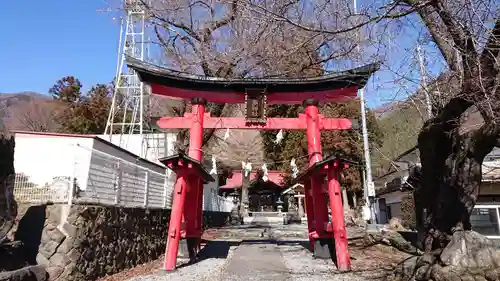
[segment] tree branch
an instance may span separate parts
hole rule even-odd
[[[500,17],[497,17],[495,25],[492,30],[489,38],[481,55],[480,59],[481,69],[486,71],[491,70],[497,70],[492,73],[492,77],[495,77],[498,72],[499,64],[498,60],[499,60],[498,56],[500,51]]]
[[[449,33],[446,28],[439,24],[439,18],[435,10],[436,7],[429,5],[423,7],[417,11],[424,23],[427,27],[433,39],[447,63],[451,70],[457,72],[461,69],[453,43],[448,41]]]
[[[459,94],[458,97],[452,98],[440,111],[434,118],[430,119],[432,123],[442,124],[448,126],[452,125],[451,122],[457,123],[458,125],[460,116],[469,108],[474,105],[471,101],[461,98]]]
[[[234,73],[234,69],[237,65],[237,61],[223,65],[214,72],[210,66],[209,61],[200,48],[206,47],[209,43],[212,35],[214,31],[234,21],[237,13],[238,1],[233,0],[228,14],[222,18],[209,22],[206,27],[200,30],[196,30],[184,24],[172,21],[153,13],[151,17],[163,23],[163,27],[176,33],[182,40],[186,42],[192,47],[194,52],[200,60],[200,66],[205,76],[212,76],[223,77],[232,76]],[[212,116],[220,116],[224,110],[225,104],[211,104],[210,109],[209,110]],[[202,145],[206,145],[216,130],[211,129],[204,135]],[[168,46],[167,42],[161,37],[156,26],[155,27],[155,32],[161,44]],[[213,9],[200,1],[199,3],[210,9],[210,12],[213,17],[214,13]],[[180,35],[178,31],[173,29],[172,27],[182,30],[187,36]],[[149,11],[152,11],[151,7],[147,6]],[[184,107],[181,111],[185,109]]]
[[[201,38],[203,39],[203,42],[207,42],[210,38],[213,32],[219,28],[224,26],[230,23],[235,20],[237,9],[237,2],[239,1],[234,0],[231,4],[231,10],[227,16],[223,18],[213,22],[207,27],[203,30],[201,34],[202,34]]]
[[[482,161],[487,154],[491,152],[494,147],[500,147],[500,124],[493,122],[488,122],[483,124],[479,129],[472,133],[472,138],[471,136],[472,144],[470,148],[472,153]]]
[[[162,22],[165,24],[175,27],[182,30],[191,37],[196,40],[201,42],[201,38],[194,30],[183,24],[178,23],[162,18],[157,15],[153,13],[151,17]]]
[[[436,1],[436,4],[432,6],[434,6],[438,15],[439,15],[447,30],[449,35],[453,41],[455,45],[459,48],[461,52],[466,53],[476,53],[476,50],[474,49],[472,37],[471,33],[467,29],[460,25],[454,17],[446,10],[441,1]]]
[[[394,19],[403,17],[408,15],[431,4],[431,0],[422,3],[413,5],[413,7],[407,11],[401,13],[391,14],[386,14],[379,16],[373,17],[360,23],[347,28],[340,29],[334,30],[324,29],[320,29],[304,25],[297,22],[291,20],[287,17],[279,14],[270,10],[265,7],[256,4],[249,1],[248,4],[260,10],[267,15],[273,16],[275,20],[285,22],[293,26],[297,27],[306,31],[318,33],[334,35],[339,34],[345,33],[356,30],[372,22],[379,21],[383,19]]]

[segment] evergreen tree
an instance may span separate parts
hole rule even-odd
[[[65,109],[57,113],[55,116],[56,121],[60,124],[60,131],[67,133],[94,134],[101,134],[104,132],[111,103],[111,97],[113,88],[112,85],[98,84],[92,87],[85,96],[81,92],[82,86],[78,79],[69,76],[58,80],[54,86],[49,91],[55,100],[59,101],[65,105]]]
[[[82,85],[78,79],[72,76],[66,76],[57,81],[54,86],[49,89],[49,93],[51,94],[54,99],[67,103],[71,103],[78,102],[82,96],[81,91]]]

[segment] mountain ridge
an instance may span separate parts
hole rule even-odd
[[[31,91],[21,91],[23,92],[11,93],[0,93],[0,129],[5,130],[32,130],[30,123],[34,121],[45,122],[50,123],[51,126],[55,125],[51,117],[55,107],[55,102],[50,96]]]

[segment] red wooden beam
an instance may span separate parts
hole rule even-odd
[[[302,104],[304,100],[312,99],[324,102],[339,102],[354,98],[356,98],[357,94],[358,86],[355,86],[346,88],[322,91],[302,92],[276,92],[268,93],[267,98],[267,104]],[[165,96],[187,100],[195,98],[202,98],[208,101],[216,103],[221,103],[236,104],[245,102],[245,94],[241,92],[224,92],[202,91],[187,89],[177,88],[156,84],[151,84],[152,93]]]
[[[305,114],[299,114],[299,118],[267,118],[267,124],[247,124],[244,117],[212,117],[208,114],[205,114],[203,124],[203,128],[228,129],[249,129],[272,130],[278,130],[282,129],[289,130],[306,130],[306,121]],[[162,117],[157,122],[158,126],[163,129],[177,129],[190,128],[193,120],[191,114],[187,113],[184,117]],[[344,130],[353,128],[352,120],[345,118],[326,118],[319,114],[319,130]]]

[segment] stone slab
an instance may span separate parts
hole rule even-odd
[[[33,265],[35,266],[30,266],[26,267],[13,271],[0,272],[0,281],[45,281],[49,279],[47,273],[43,267],[38,265]]]

